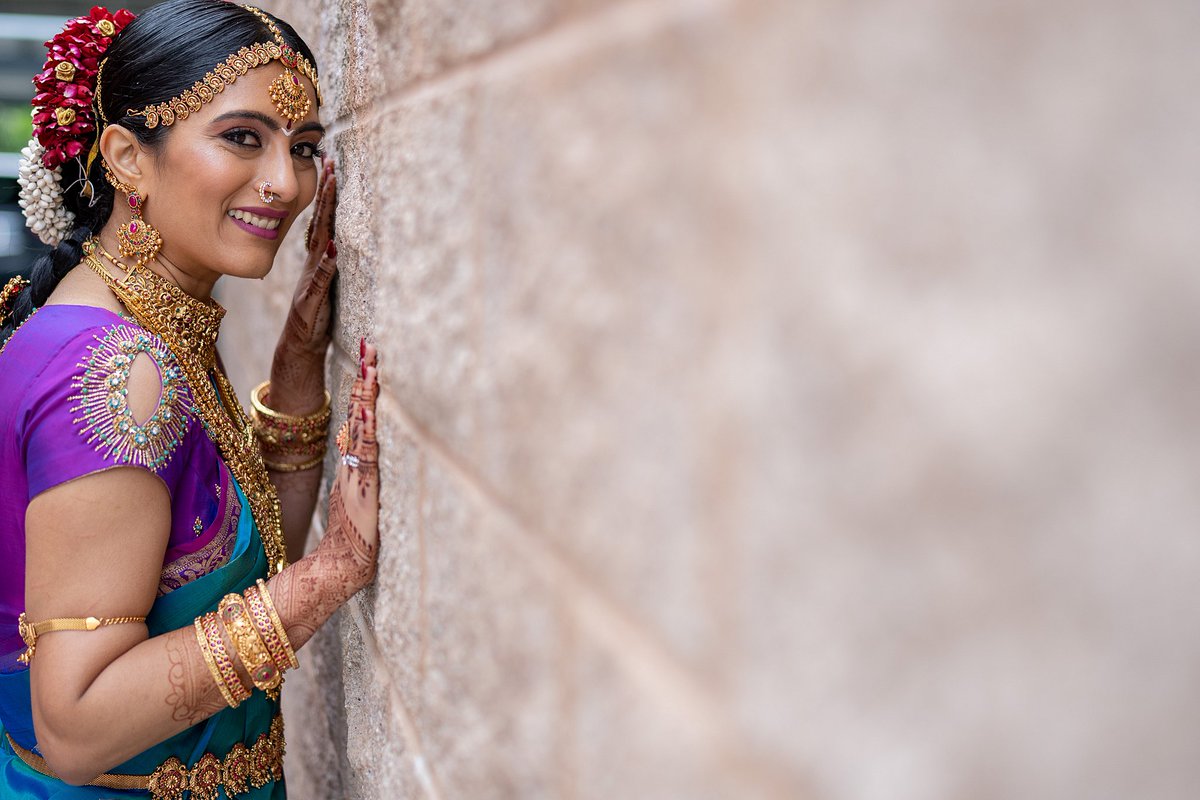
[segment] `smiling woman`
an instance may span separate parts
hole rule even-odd
[[[111,797],[114,790],[160,798],[285,797],[279,687],[298,650],[329,615],[374,576],[377,547],[378,479],[374,434],[375,352],[364,342],[332,490],[326,535],[313,553],[300,558],[321,479],[330,413],[323,378],[331,315],[328,293],[337,271],[332,233],[337,181],[322,149],[319,78],[312,53],[289,25],[255,8],[216,0],[169,0],[138,16],[99,8],[69,23],[51,42],[45,69],[35,78],[35,133],[22,162],[22,201],[29,225],[52,248],[0,294],[0,535],[0,797]],[[306,236],[307,258],[269,377],[253,394],[253,412],[246,416],[226,379],[216,345],[224,310],[210,295],[220,278],[261,278],[271,270],[281,241],[315,198],[317,204]]]

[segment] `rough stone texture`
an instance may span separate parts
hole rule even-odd
[[[1200,560],[1195,455],[1197,230],[1187,217],[1199,180],[1194,3],[950,2],[821,3],[804,0],[521,0],[517,2],[276,0],[265,5],[293,22],[318,53],[342,191],[338,220],[341,278],[331,384],[341,414],[361,335],[381,346],[382,544],[379,578],[303,651],[304,669],[289,680],[289,785],[298,798],[949,798],[1181,798],[1199,784],[1200,638],[1188,621]],[[231,292],[222,349],[242,392],[264,374],[299,264],[299,237],[290,237],[263,293]]]

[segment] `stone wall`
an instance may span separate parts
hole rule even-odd
[[[380,577],[307,647],[287,697],[290,795],[296,798],[687,798],[1174,798],[1200,786],[1200,634],[1191,618],[1200,566],[1195,357],[1200,351],[1197,203],[1196,3],[1176,2],[813,2],[809,0],[276,0],[263,4],[292,22],[318,53],[342,190],[337,230],[342,274],[331,384],[341,404],[362,334],[379,343],[384,488]],[[229,291],[224,351],[243,390],[264,373],[299,258],[292,240],[262,294]]]

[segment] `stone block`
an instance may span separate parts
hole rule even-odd
[[[446,796],[479,798],[554,798],[562,795],[563,686],[562,679],[562,624],[553,590],[530,573],[528,565],[511,547],[502,522],[464,496],[456,478],[431,457],[426,463],[423,521],[427,556],[428,661],[419,718],[423,747]]]
[[[396,427],[394,414],[388,413],[386,404],[380,405],[379,429],[381,482],[380,555],[375,585],[360,595],[362,609],[378,645],[378,649],[409,713],[415,716],[421,711],[421,684],[425,669],[426,647],[422,629],[423,624],[425,567],[421,523],[421,500],[424,489],[424,457],[415,443]]]
[[[718,145],[737,97],[722,83],[721,16],[702,14],[553,63],[533,65],[480,84],[475,129],[482,280],[481,368],[476,395],[484,437],[480,468],[488,480],[534,529],[565,548],[606,591],[699,673],[719,672],[721,607],[727,573],[722,568],[733,510],[725,508],[739,479],[738,409],[728,409],[729,386],[746,373],[722,348],[724,331],[744,313],[742,276],[754,268],[737,236],[749,211],[730,207],[725,198],[727,174]]]
[[[335,224],[335,243],[338,249],[338,277],[334,288],[336,307],[334,343],[352,364],[358,363],[360,337],[373,338],[378,277],[383,257],[379,248],[377,225],[377,194],[379,188],[374,178],[376,168],[374,159],[379,155],[369,129],[353,126],[341,130],[328,150],[335,158],[335,168],[338,179],[338,201]],[[386,346],[380,356],[381,382],[386,368]]]
[[[381,70],[376,39],[376,30],[369,17],[369,0],[349,0],[331,6],[320,15],[324,26],[323,39],[322,91],[330,119],[342,119],[358,109],[365,108],[376,99],[382,86],[379,78],[387,70]]]
[[[1116,3],[1044,13],[1031,7],[887,6],[856,14],[831,6],[807,23],[822,70],[790,95],[780,74],[787,24],[750,19],[736,34],[745,40],[749,125],[764,132],[787,129],[769,169],[751,174],[769,192],[763,241],[782,245],[787,223],[800,235],[785,247],[794,269],[761,272],[747,290],[761,322],[735,327],[733,339],[763,379],[738,404],[753,411],[744,441],[755,465],[744,484],[732,687],[740,725],[758,750],[810,773],[827,795],[867,798],[1122,796],[1174,797],[1196,780],[1195,761],[1180,736],[1200,699],[1183,677],[1200,656],[1196,641],[1162,619],[1199,556],[1182,531],[1198,507],[1180,481],[1194,437],[1176,398],[1192,392],[1178,367],[1200,339],[1175,299],[1191,295],[1196,279],[1165,251],[1180,251],[1171,207],[1187,190],[1200,158],[1158,113],[1187,103],[1145,103],[1192,55],[1162,14],[1134,20]],[[1121,90],[1093,91],[1096,74],[1123,74]]]
[[[348,735],[343,689],[342,646],[338,618],[336,614],[299,652],[300,669],[287,675],[282,697],[287,745],[285,772],[289,796],[298,800],[321,800],[334,797],[346,797],[344,778],[348,771],[344,744]]]
[[[344,745],[349,771],[346,775],[346,798],[356,800],[390,800],[394,798],[417,798],[422,796],[413,768],[413,754],[407,749],[389,688],[392,679],[387,675],[388,665],[377,658],[378,650],[364,643],[364,637],[371,635],[361,630],[351,614],[343,614],[342,634],[344,651],[343,672],[348,736]]]
[[[526,0],[504,3],[493,0],[482,2],[440,2],[421,0],[399,4],[383,0],[371,0],[371,17],[375,24],[383,79],[390,91],[397,91],[413,80],[439,75],[454,67],[530,37],[546,29],[577,5],[586,5],[586,0]]]
[[[456,95],[428,102],[417,101],[382,117],[371,129],[378,158],[371,179],[381,190],[378,197],[379,247],[389,257],[378,277],[379,299],[375,321],[377,335],[388,344],[380,356],[381,376],[389,393],[416,421],[458,454],[468,457],[478,451],[479,429],[471,401],[478,358],[478,257],[474,240],[475,200],[469,161],[471,119],[469,96]]]
[[[783,800],[760,785],[753,775],[739,774],[729,754],[721,751],[713,736],[704,733],[691,716],[692,709],[670,707],[663,697],[650,695],[631,682],[618,654],[598,649],[585,638],[579,638],[572,663],[569,711],[573,720],[568,739],[573,782],[566,796],[587,800],[627,797],[643,800]]]

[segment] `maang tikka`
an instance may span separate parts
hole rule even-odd
[[[110,183],[118,190],[126,194],[132,217],[130,221],[121,225],[117,230],[118,250],[123,257],[135,259],[137,266],[143,266],[157,255],[163,244],[162,238],[158,230],[144,220],[142,216],[142,207],[145,201],[135,188],[119,180],[106,166],[105,174]]]

